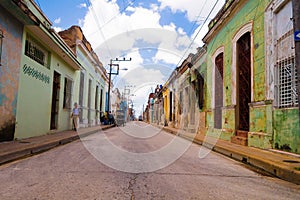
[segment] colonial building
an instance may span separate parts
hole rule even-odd
[[[70,32],[62,32],[62,36],[69,35],[67,33],[73,34],[69,39],[64,41],[61,36],[51,28],[52,24],[35,3],[33,0],[24,1],[18,0],[0,0],[0,45],[1,49],[0,54],[1,58],[0,77],[0,141],[24,138],[47,134],[71,129],[72,125],[70,116],[73,105],[76,101],[80,105],[81,111],[80,122],[81,120],[81,127],[85,127],[100,124],[100,112],[104,110],[106,91],[108,80],[106,72],[101,63],[82,33],[80,27],[71,27]]]
[[[197,134],[201,134],[201,135],[205,134],[207,129],[206,118],[206,114],[207,110],[205,105],[206,93],[206,78],[207,74],[206,73],[207,69],[206,62],[207,57],[206,52],[206,47],[204,46],[198,48],[196,53],[192,58],[191,63],[192,61],[191,74],[191,88],[193,89],[192,98],[192,102],[194,99],[195,103],[195,109],[196,115],[197,117],[195,121]]]
[[[277,148],[300,153],[298,107],[296,85],[297,75],[294,58],[295,58],[294,45],[292,34],[293,28],[291,19],[292,15],[292,5],[290,1],[272,1],[268,0],[260,1],[233,1],[229,0],[209,25],[209,31],[203,39],[207,46],[207,108],[211,112],[207,112],[208,134],[218,135],[223,139],[230,140],[235,143],[263,148]]]
[[[77,73],[77,85],[75,85],[75,90],[79,91],[79,95],[78,104],[81,109],[80,120],[80,127],[87,127],[96,125],[100,123],[100,116],[102,112],[104,112],[107,93],[108,83],[108,78],[105,70],[102,64],[99,60],[96,54],[93,50],[90,44],[86,39],[80,27],[78,26],[73,26],[66,30],[58,33],[65,41],[73,51],[76,56],[81,64],[81,69]]]
[[[189,55],[180,66],[175,69],[165,84],[161,98],[164,102],[164,111],[167,123],[171,126],[191,132],[197,131],[198,134],[205,134],[238,144],[268,149],[273,148],[300,153],[300,132],[298,114],[299,115],[297,85],[298,77],[295,64],[295,46],[293,37],[292,2],[284,0],[268,0],[258,1],[244,0],[238,1],[228,0],[216,16],[209,24],[209,30],[203,39],[205,45],[197,50],[196,55]],[[154,105],[154,112],[158,111]]]
[[[298,103],[297,81],[299,77],[299,72],[296,71],[295,58],[295,45],[293,35],[293,23],[292,18],[293,16],[292,1],[274,0],[267,7],[264,14],[265,20],[265,44],[267,48],[265,48],[265,64],[266,83],[265,94],[266,98],[271,104],[267,111],[267,116],[272,115],[272,121],[267,121],[268,130],[273,130],[272,136],[273,146],[275,148],[300,153],[300,131],[298,115],[299,111]],[[258,144],[259,138],[253,141],[254,145]]]
[[[0,23],[6,23],[3,27],[3,33],[5,38],[3,52],[3,63],[6,67],[1,67],[1,70],[5,69],[5,76],[0,80],[6,82],[5,90],[2,90],[2,106],[7,108],[2,113],[6,115],[1,117],[1,122],[9,120],[3,129],[10,137],[5,139],[12,139],[23,138],[46,134],[55,131],[67,130],[71,128],[70,114],[70,110],[74,95],[72,88],[75,77],[76,70],[80,70],[80,65],[75,56],[71,50],[51,27],[51,23],[33,1],[6,1],[1,3],[2,14],[3,19]]]

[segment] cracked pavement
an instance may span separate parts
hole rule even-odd
[[[23,199],[36,199],[40,200],[57,199],[93,199],[102,200],[120,199],[124,200],[165,199],[276,199],[300,199],[300,186],[268,176],[260,174],[246,168],[243,164],[213,152],[203,159],[198,158],[199,145],[194,144],[176,161],[166,167],[152,172],[138,173],[131,173],[115,170],[103,164],[92,155],[79,140],[56,148],[38,155],[0,166],[0,200]],[[166,141],[171,141],[175,136],[164,132],[147,139],[137,139],[126,134],[117,127],[97,134],[105,134],[110,141],[128,151],[141,152],[152,151],[163,146]]]

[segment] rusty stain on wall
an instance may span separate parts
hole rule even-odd
[[[0,28],[3,32],[4,37],[3,40],[2,53],[2,57],[0,69],[0,141],[12,140],[14,137],[16,118],[17,96],[18,92],[18,87],[20,68],[21,57],[22,43],[23,25],[9,14],[9,13],[0,6]]]

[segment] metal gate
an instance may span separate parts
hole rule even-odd
[[[249,104],[251,101],[251,55],[250,34],[249,32],[245,34],[237,41],[238,65],[238,122],[239,120],[238,126],[238,130],[250,131],[249,130]]]

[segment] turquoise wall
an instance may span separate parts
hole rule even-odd
[[[2,46],[0,72],[0,141],[12,140],[14,137],[16,118],[17,101],[18,95],[19,79],[22,43],[23,28],[23,24],[18,21],[11,15],[0,5],[0,29],[3,33],[4,38],[2,38]]]

